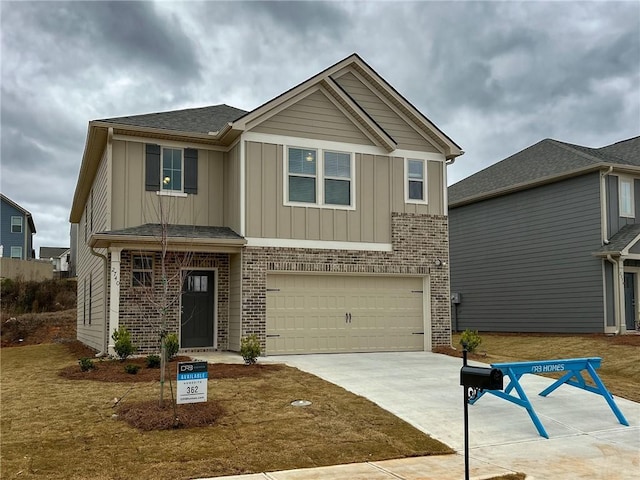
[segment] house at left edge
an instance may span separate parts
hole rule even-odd
[[[31,213],[15,202],[3,194],[0,194],[0,248],[1,250],[0,257],[8,257],[21,260],[31,260],[35,259],[35,252],[33,248],[33,236],[36,232],[34,221]]]
[[[71,223],[77,225],[77,253],[78,305],[77,339],[102,352],[113,352],[112,331],[125,325],[142,354],[158,350],[159,319],[153,300],[166,284],[168,330],[179,335],[181,351],[239,350],[242,337],[256,333],[266,354],[333,352],[417,351],[450,344],[450,321],[446,165],[464,152],[355,53],[250,112],[223,105],[91,121],[70,216]]]

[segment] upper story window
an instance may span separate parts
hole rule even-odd
[[[351,203],[351,155],[347,153],[324,151],[324,203],[332,205],[342,205],[349,206]]]
[[[162,179],[161,190],[182,192],[182,187],[183,183],[182,178],[183,173],[182,154],[182,149],[168,148],[162,148]]]
[[[634,183],[632,178],[623,177],[619,177],[619,215],[622,217],[635,217],[634,206]]]
[[[317,203],[316,189],[317,165],[317,151],[312,149],[288,148],[288,172],[289,202]]]
[[[132,286],[137,287],[151,287],[153,284],[153,255],[133,255],[132,270]]]
[[[406,201],[412,203],[426,203],[426,174],[425,176],[426,169],[425,160],[417,159],[407,159],[405,168],[406,174]]]
[[[187,194],[197,194],[198,178],[198,150],[190,148],[163,147],[153,144],[145,144],[145,190],[158,192],[160,194],[183,196]]]
[[[309,148],[288,147],[287,152],[287,193],[285,197],[288,203],[298,203],[319,206],[350,208],[354,207],[353,190],[353,157],[351,153],[328,150],[320,150]]]
[[[22,253],[23,251],[21,246],[12,246],[10,252],[11,258],[20,259],[22,259]]]
[[[12,216],[11,219],[11,233],[22,233],[23,229],[23,217],[19,216]]]

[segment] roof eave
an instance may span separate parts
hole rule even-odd
[[[167,240],[167,245],[171,250],[184,251],[228,251],[230,252],[237,251],[247,243],[246,239],[242,238],[235,239],[231,238],[215,238],[169,237]],[[162,247],[161,243],[157,237],[146,235],[131,235],[103,234],[97,233],[90,236],[88,244],[92,248],[106,248],[114,246],[142,249],[150,251],[160,251]]]
[[[478,202],[484,200],[497,197],[547,184],[582,175],[595,171],[606,169],[613,167],[615,171],[623,173],[640,173],[640,166],[613,164],[605,162],[598,163],[566,172],[562,174],[549,176],[527,182],[517,184],[461,199],[450,203],[448,208],[454,208]]]

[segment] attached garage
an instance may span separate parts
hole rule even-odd
[[[271,273],[267,275],[267,303],[266,350],[268,355],[282,354],[366,352],[387,351],[415,351],[430,350],[429,305],[428,286],[428,277],[403,277],[379,275],[356,275]]]

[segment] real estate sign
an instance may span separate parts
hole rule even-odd
[[[207,362],[179,362],[177,376],[177,404],[207,402],[207,383],[208,377]]]

